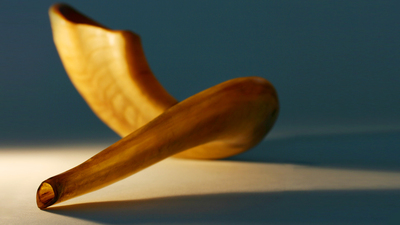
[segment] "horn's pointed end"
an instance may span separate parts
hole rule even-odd
[[[36,199],[37,205],[40,209],[44,209],[53,204],[57,201],[57,192],[55,188],[50,184],[46,182],[43,182],[39,187],[37,192]]]

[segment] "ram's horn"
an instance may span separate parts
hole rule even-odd
[[[172,155],[189,158],[213,159],[231,156],[247,150],[257,144],[272,127],[278,115],[279,105],[275,89],[267,80],[257,77],[237,78],[210,88],[179,103],[167,93],[152,74],[144,56],[139,37],[129,31],[111,31],[79,13],[68,6],[60,4],[50,7],[50,16],[56,45],[66,70],[75,86],[91,108],[104,122],[124,138],[75,168],[46,180],[39,186],[36,199],[39,208],[43,209],[51,205],[100,188],[124,178]]]

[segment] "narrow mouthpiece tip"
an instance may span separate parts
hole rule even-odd
[[[44,182],[39,186],[36,197],[37,205],[40,209],[44,209],[53,204],[56,202],[56,195],[55,190],[49,183],[45,182]]]

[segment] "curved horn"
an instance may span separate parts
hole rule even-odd
[[[197,94],[179,103],[163,89],[151,72],[145,59],[138,36],[128,31],[111,31],[65,5],[55,5],[49,10],[55,42],[64,65],[73,83],[91,108],[102,120],[124,138],[76,167],[46,180],[39,186],[36,199],[39,208],[43,209],[51,205],[100,188],[122,179],[172,155],[189,158],[211,159],[231,156],[247,150],[257,144],[272,127],[278,115],[279,105],[275,89],[267,80],[257,77],[237,78],[215,86]]]

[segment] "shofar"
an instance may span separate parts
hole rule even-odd
[[[122,139],[78,166],[42,182],[37,192],[37,206],[42,209],[54,204],[101,188],[122,179],[172,155],[185,158],[212,159],[228,157],[248,150],[262,140],[273,125],[278,115],[279,105],[275,88],[266,80],[259,77],[247,77],[230,80],[203,91],[179,103],[162,87],[151,72],[144,56],[139,37],[129,31],[110,31],[66,5],[57,4],[50,9],[50,15],[55,42],[65,68],[73,83],[90,107],[106,124],[123,137]]]

